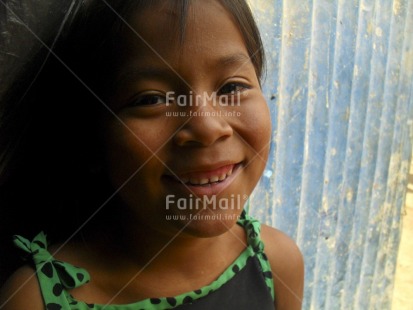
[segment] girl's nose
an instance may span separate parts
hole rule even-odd
[[[209,146],[220,140],[227,138],[233,135],[233,129],[222,114],[220,114],[220,110],[213,107],[209,104],[206,104],[188,111],[189,114],[182,127],[177,132],[174,137],[174,142],[180,146]]]

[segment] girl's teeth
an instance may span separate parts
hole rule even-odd
[[[214,176],[210,178],[210,181],[211,183],[218,182],[219,178],[218,176]]]
[[[216,183],[216,182],[225,180],[228,177],[232,175],[233,171],[232,169],[225,173],[220,176],[213,176],[209,179],[205,178],[201,179],[182,177],[180,180],[181,182],[186,184],[189,183],[193,185],[203,185],[211,183]]]
[[[191,184],[195,185],[199,185],[200,183],[201,182],[197,179],[192,179],[191,177],[190,182]]]

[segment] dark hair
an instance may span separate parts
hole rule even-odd
[[[16,254],[11,244],[12,235],[19,234],[30,237],[43,230],[56,241],[62,241],[76,231],[113,193],[105,177],[98,172],[101,149],[99,137],[99,113],[105,109],[104,100],[110,86],[111,76],[116,65],[117,52],[116,48],[119,34],[125,27],[124,20],[129,19],[129,14],[159,4],[159,0],[131,0],[127,1],[103,0],[96,1],[78,0],[68,14],[65,26],[51,52],[46,46],[39,51],[23,69],[2,99],[0,110],[0,231],[0,284],[18,264],[14,258]],[[260,36],[249,7],[244,0],[219,0],[232,15],[244,37],[247,48],[258,77],[263,74],[264,58]],[[161,3],[170,5],[178,12],[177,33],[182,40],[185,36],[186,18],[191,0],[173,0]],[[110,202],[93,219],[104,220],[110,209]],[[51,46],[53,34],[51,34],[47,46]]]

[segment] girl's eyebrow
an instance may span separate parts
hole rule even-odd
[[[169,68],[160,67],[152,66],[147,66],[143,67],[134,67],[127,71],[120,74],[116,79],[115,84],[114,82],[115,87],[126,82],[133,81],[140,79],[150,78],[154,78],[166,80],[170,80],[172,78],[176,77],[176,73],[175,73]]]
[[[176,72],[167,67],[151,66],[141,66],[137,67],[133,67],[125,72],[122,72],[116,79],[114,83],[115,87],[131,81],[135,81],[139,79],[143,79],[154,78],[166,81],[170,81],[176,77]],[[249,56],[243,53],[236,53],[224,56],[217,59],[214,64],[217,68],[228,67],[233,67],[238,66],[240,69],[244,66],[252,65],[252,62]]]
[[[218,59],[217,64],[219,66],[229,66],[238,65],[242,66],[248,64],[248,63],[252,64],[251,58],[247,55],[243,53],[234,53],[236,54],[232,54],[225,56],[224,56]]]

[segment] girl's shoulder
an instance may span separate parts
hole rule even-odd
[[[25,265],[13,273],[0,290],[0,308],[4,310],[18,310],[22,309],[43,310],[44,306],[39,284],[37,280],[36,273],[34,269],[27,265]]]
[[[60,246],[49,247],[47,237],[42,231],[31,241],[19,235],[14,236],[14,243],[23,253],[29,263],[16,271],[7,281],[1,289],[0,304],[0,308],[8,310],[21,309],[69,309],[67,304],[73,300],[69,291],[88,283],[90,278],[88,272],[84,269],[58,259],[55,256],[61,249],[63,253],[66,247]],[[68,242],[67,247],[72,245]]]
[[[294,240],[284,233],[279,230],[263,224],[261,226],[261,237],[265,247],[265,252],[269,260],[273,275],[274,287],[276,294],[275,298],[277,307],[277,309],[301,309],[301,305],[303,296],[304,272],[304,260],[301,252]]]

